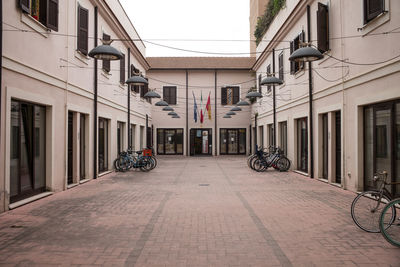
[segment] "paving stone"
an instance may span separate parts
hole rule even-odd
[[[349,209],[355,194],[292,172],[282,173],[270,170],[264,173],[253,172],[247,167],[245,157],[212,157],[196,158],[160,156],[158,167],[149,173],[136,172],[113,173],[0,215],[0,266],[310,266],[400,266],[400,250],[387,243],[380,234],[369,234],[357,228],[351,220]]]

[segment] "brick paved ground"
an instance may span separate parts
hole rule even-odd
[[[164,157],[159,159],[159,166],[150,173],[132,172],[121,174],[112,174],[0,215],[0,266],[88,265],[124,266],[286,266],[400,266],[400,249],[390,246],[380,234],[370,234],[358,229],[352,222],[349,212],[350,204],[355,194],[293,173],[278,173],[274,171],[263,173],[256,173],[247,168],[244,157],[193,158],[175,157]]]

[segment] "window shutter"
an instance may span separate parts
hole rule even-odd
[[[262,93],[261,81],[262,77],[261,74],[259,74],[258,79],[258,85],[259,89],[258,87],[260,93]]]
[[[177,94],[176,96],[177,92],[176,93],[177,89],[176,87],[171,87],[170,90],[171,90],[170,93],[170,98],[171,104],[176,105],[177,101]]]
[[[295,73],[295,63],[297,62],[291,61],[290,62],[290,73],[293,74]],[[294,51],[294,41],[290,41],[290,53],[291,55]]]
[[[122,53],[122,57],[120,61],[120,83],[124,84],[126,80],[125,77],[125,54]]]
[[[235,104],[239,102],[239,87],[234,87],[233,90],[233,104]],[[261,74],[259,77],[261,78]]]
[[[47,0],[47,22],[46,26],[50,29],[55,30],[53,31],[58,31],[58,23],[59,5],[59,1],[57,0]]]
[[[23,12],[30,13],[30,0],[19,0],[18,3],[19,3],[19,7],[21,8]]]
[[[384,0],[364,0],[365,18],[364,16],[365,23],[369,22],[380,14],[383,13],[384,9]]]
[[[110,72],[110,60],[102,60],[102,67],[104,71],[109,72]],[[110,35],[103,33],[103,40],[108,41],[111,39],[110,36]]]
[[[170,102],[170,95],[169,88],[167,87],[163,87],[163,100],[167,102],[168,104],[172,104]]]
[[[325,52],[329,50],[329,21],[328,10],[328,6],[321,3],[318,3],[317,18],[317,31],[318,49],[321,53]]]
[[[267,74],[267,77],[271,77],[271,65],[268,65],[267,68],[267,72],[266,70]],[[271,87],[269,84],[267,87],[267,92],[269,93],[271,91]]]
[[[301,44],[305,42],[305,33],[302,29],[302,31],[299,35],[299,47],[298,45],[299,49],[301,45],[303,45]],[[302,61],[298,63],[298,68],[299,66],[298,70],[304,69],[304,62]]]
[[[78,51],[79,51],[86,55],[88,54],[88,10],[80,6],[78,6],[78,41]]]
[[[283,82],[284,78],[283,65],[283,51],[279,56],[279,80],[280,78]]]
[[[221,87],[221,104],[223,105],[227,105],[227,88],[223,87],[222,89]]]

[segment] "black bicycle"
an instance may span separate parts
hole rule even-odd
[[[275,169],[279,171],[285,171],[289,170],[290,166],[290,160],[286,157],[281,149],[273,147],[269,147],[268,150],[258,149],[256,151],[255,156],[251,158],[249,164],[252,169],[259,172],[266,171],[269,167],[273,167]]]

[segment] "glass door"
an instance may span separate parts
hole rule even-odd
[[[228,154],[238,154],[238,143],[239,145],[238,138],[238,130],[236,129],[228,129]]]
[[[308,172],[308,137],[307,122],[307,118],[297,119],[297,160],[298,170],[305,172]]]
[[[341,160],[342,156],[341,145],[341,113],[342,112],[339,111],[335,112],[335,142],[336,149],[335,158],[335,173],[336,183],[341,184],[342,171],[341,170]]]
[[[45,162],[45,152],[46,112],[45,107],[35,105],[27,103],[12,100],[11,105],[11,121],[10,156],[10,201],[11,203],[41,192],[45,191],[45,177],[46,173]]]
[[[103,172],[108,170],[108,120],[103,118],[99,118],[99,129],[98,133],[99,135],[98,152],[99,172]]]
[[[328,179],[328,158],[329,152],[328,147],[329,149],[328,140],[328,115],[327,113],[322,115],[322,144],[323,164],[323,171],[322,175],[324,179]]]
[[[72,184],[73,182],[73,114],[70,110],[68,113],[68,150],[67,155],[68,153],[67,164],[67,182],[68,184]]]
[[[80,143],[80,180],[82,180],[86,178],[86,170],[85,165],[86,161],[85,156],[86,158],[86,126],[86,119],[84,114],[81,114],[80,117],[80,131],[79,135],[80,139],[79,145]]]

